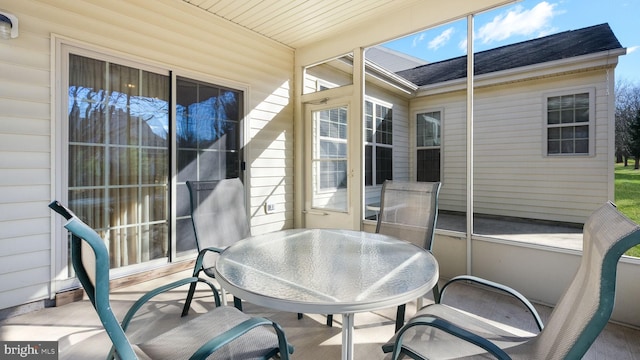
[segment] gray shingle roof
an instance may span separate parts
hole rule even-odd
[[[622,46],[607,23],[580,29],[568,31],[476,53],[474,58],[475,64],[475,75],[479,75],[504,70],[568,58],[622,48]],[[398,72],[397,74],[419,86],[427,85],[466,77],[466,55],[461,57],[433,63]]]

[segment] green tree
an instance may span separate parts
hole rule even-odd
[[[635,116],[628,126],[628,135],[629,133],[628,142],[628,146],[629,154],[634,157],[635,161],[634,169],[637,170],[640,168],[640,110],[636,111]]]
[[[640,85],[631,83],[624,80],[620,80],[616,82],[615,97],[615,150],[616,162],[620,163],[624,161],[626,167],[628,157],[631,156],[629,147],[630,143],[629,134],[629,127],[640,108]]]

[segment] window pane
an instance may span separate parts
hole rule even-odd
[[[560,152],[560,141],[556,140],[549,140],[548,143],[548,154],[559,154]]]
[[[562,109],[573,108],[574,106],[574,95],[567,95],[561,97],[561,103],[560,105]]]
[[[69,206],[76,215],[103,236],[104,235],[101,230],[107,227],[106,219],[105,215],[109,208],[108,204],[105,205],[105,197],[103,188],[95,188],[91,189],[70,190],[68,193],[69,199]]]
[[[165,255],[168,247],[167,209],[168,203],[168,182],[169,76],[147,72],[133,67],[91,59],[75,55],[69,55],[69,142],[68,146],[69,174],[68,188],[70,204],[74,211],[84,213],[86,222],[104,235],[109,244],[111,266],[116,267],[141,263]]]
[[[142,76],[140,95],[133,98],[131,104],[131,111],[133,116],[140,117],[143,123],[141,137],[141,145],[146,146],[151,146],[164,147],[168,146],[170,81],[167,76],[143,71]]]
[[[417,181],[440,181],[440,149],[420,149],[417,153]]]
[[[241,92],[224,89],[220,90],[219,100],[218,104],[220,117],[221,119],[238,121],[240,120],[241,98]]]
[[[560,122],[560,112],[558,111],[549,111],[547,114],[547,123],[550,124],[559,124]]]
[[[578,122],[588,122],[589,120],[589,109],[587,108],[583,109],[576,109],[576,112],[575,117],[576,115],[575,121]]]
[[[189,109],[190,105],[198,102],[198,84],[178,79],[176,83],[176,133],[176,140],[178,148],[197,148],[197,130],[195,120],[195,118],[191,116]]]
[[[416,124],[417,128],[417,147],[428,146],[440,146],[440,112],[431,112],[429,113],[425,113],[417,114]]]
[[[392,109],[386,107],[378,104],[376,104],[375,109],[375,119],[376,127],[375,131],[376,135],[376,143],[381,144],[392,145]]]
[[[132,98],[138,95],[140,79],[140,70],[133,68],[116,64],[110,64],[109,69],[109,85],[111,90],[109,94],[108,102],[109,116],[109,133],[110,143],[115,144],[138,144],[140,128],[139,118],[134,115],[131,109]]]
[[[561,111],[561,123],[573,123],[575,119],[574,118],[574,110],[570,109],[572,110],[565,110]]]
[[[176,108],[177,117],[176,121],[178,150],[178,181],[199,180],[213,180],[239,176],[240,166],[240,121],[242,117],[242,92],[230,89],[226,89],[216,85],[178,77],[176,87],[177,91]],[[198,149],[198,151],[192,151],[188,149]]]
[[[548,139],[552,140],[556,139],[560,139],[560,128],[556,128],[558,127],[554,128],[549,128],[548,131]]]
[[[105,142],[106,120],[106,62],[69,54],[69,81],[68,98],[69,142],[95,143],[100,144]]]
[[[575,138],[578,139],[588,139],[589,134],[588,127],[589,126],[577,126],[573,129],[575,129]]]
[[[109,168],[109,183],[113,185],[134,185],[138,183],[139,167],[139,160],[138,162],[139,150],[136,148],[111,148],[109,153],[110,157]]]
[[[373,175],[372,152],[373,146],[369,145],[366,145],[365,148],[365,186],[369,186],[373,185]]]
[[[549,97],[547,102],[548,106],[547,105],[547,110],[559,110],[560,108],[560,97],[556,96],[557,97]]]
[[[197,178],[203,180],[207,180],[222,179],[223,172],[220,170],[226,168],[226,162],[225,162],[221,152],[217,151],[202,151],[198,153],[198,163]]]
[[[587,93],[583,93],[581,94],[576,94],[575,97],[575,107],[578,108],[588,108],[589,106],[589,94]]]
[[[198,168],[197,166],[198,152],[194,150],[186,149],[178,149],[177,154],[178,180],[180,182],[185,182],[189,180],[196,179],[198,178],[197,173]]]
[[[218,140],[220,143],[220,147],[219,147],[221,151],[235,151],[240,148],[238,142],[240,138],[239,134],[240,128],[240,123],[236,120],[219,120],[220,130],[220,136]]]
[[[320,163],[320,189],[335,189],[346,188],[347,184],[346,169],[346,160],[339,160],[335,161],[324,161]]]
[[[574,141],[572,140],[564,140],[562,141],[561,142],[561,152],[563,153],[567,153],[569,154],[574,153]]]
[[[151,186],[141,188],[142,218],[146,221],[162,221],[167,218],[167,208],[168,210],[167,198],[165,195],[167,190],[165,186]]]
[[[393,171],[392,167],[393,159],[393,152],[391,148],[383,147],[376,147],[376,184],[382,184],[386,180],[393,180]]]
[[[332,141],[322,140],[320,142],[320,151],[319,158],[323,159],[334,158],[346,158],[347,152],[347,147],[345,143],[336,142]]]
[[[561,139],[573,139],[574,137],[574,127],[563,127],[565,128],[561,128]]]
[[[196,103],[190,104],[189,111],[196,125],[197,132],[195,133],[198,143],[198,148],[203,149],[218,150],[220,146],[219,142],[220,134],[219,123],[221,115],[219,111],[218,100],[219,88],[204,84],[198,84],[198,98]]]
[[[588,147],[589,147],[589,143],[588,139],[584,139],[586,140],[576,140],[575,143],[575,153],[587,154],[589,152]]]
[[[104,152],[105,148],[101,146],[93,146],[69,145],[69,188],[82,187],[101,186],[105,184],[105,166],[106,162]]]

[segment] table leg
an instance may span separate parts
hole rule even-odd
[[[354,328],[354,313],[344,314],[342,316],[342,360],[352,360],[354,352],[353,336]]]
[[[222,306],[226,306],[227,302],[226,300],[226,296],[227,294],[225,289],[221,287],[221,294],[220,292],[221,300],[221,304]]]

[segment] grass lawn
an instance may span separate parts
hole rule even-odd
[[[640,223],[640,170],[634,170],[634,162],[630,160],[629,164],[626,168],[621,164],[616,164],[615,169],[615,202],[619,210],[624,214],[637,223]],[[628,250],[626,255],[640,257],[640,245]]]

